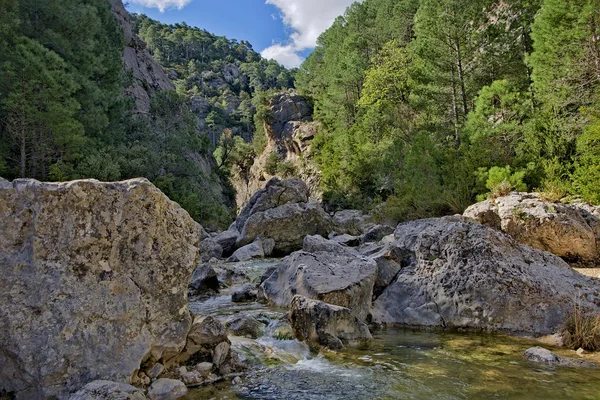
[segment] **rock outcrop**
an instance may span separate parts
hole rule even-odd
[[[236,202],[239,210],[248,201],[253,194],[263,186],[265,182],[275,176],[285,177],[292,176],[298,177],[308,184],[311,200],[320,200],[322,194],[319,189],[320,173],[312,159],[311,150],[311,144],[314,137],[320,128],[320,123],[312,121],[312,106],[301,95],[293,92],[281,92],[274,95],[270,101],[269,107],[271,115],[270,122],[264,124],[264,133],[268,142],[262,153],[257,156],[249,171],[232,170],[232,182],[236,190]],[[274,167],[278,171],[273,171],[273,160],[276,160],[278,165],[286,165],[285,171],[281,171]]]
[[[409,222],[398,226],[395,233],[395,246],[404,253],[405,265],[390,285],[385,288],[373,305],[372,312],[373,322],[461,329],[468,328],[493,331],[504,330],[517,333],[548,334],[555,333],[573,310],[576,301],[583,310],[598,312],[600,305],[600,283],[584,276],[571,269],[563,260],[551,254],[519,244],[509,236],[460,216]]]
[[[344,346],[360,344],[373,338],[366,324],[357,318],[350,309],[329,304],[297,295],[292,300],[290,307],[290,320],[294,336],[300,340],[306,341],[314,346],[323,346],[335,350],[341,350]]]
[[[127,72],[131,73],[133,80],[131,86],[125,90],[125,94],[134,98],[136,102],[136,108],[138,112],[145,113],[150,112],[150,97],[152,92],[160,90],[175,90],[175,86],[170,80],[162,67],[154,60],[146,49],[146,45],[137,35],[133,33],[133,27],[129,15],[124,6],[122,0],[109,0],[114,14],[123,29],[125,46],[124,47],[122,58]]]
[[[0,390],[18,399],[62,398],[99,378],[128,384],[143,360],[149,359],[168,365],[184,347],[192,321],[187,306],[187,285],[198,256],[199,227],[188,214],[144,178],[108,184],[89,180],[60,183],[43,183],[33,180],[19,179],[12,182],[0,181],[0,264],[2,269],[0,279]]]
[[[531,193],[514,193],[491,201],[478,203],[468,208],[463,214],[467,217],[472,218],[483,224],[504,232],[510,235],[520,243],[542,250],[551,252],[576,266],[595,266],[598,262],[600,239],[600,213],[596,210],[581,204],[568,204],[546,201],[539,194]]]

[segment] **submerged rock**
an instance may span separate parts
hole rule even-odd
[[[290,307],[290,321],[295,337],[301,340],[306,341],[314,345],[319,345],[327,347],[333,350],[339,350],[346,346],[361,343],[373,339],[366,324],[357,318],[350,309],[325,303],[321,301],[312,300],[300,295],[293,297]]]
[[[520,243],[555,254],[569,262],[583,266],[594,266],[598,260],[598,248],[600,236],[599,216],[590,213],[583,205],[558,203],[543,200],[539,194],[531,193],[513,193],[509,195],[498,198],[492,202],[486,201],[474,205],[465,210],[464,215],[493,228],[507,233]]]
[[[233,335],[238,336],[246,337],[255,339],[263,335],[263,331],[264,325],[254,317],[247,315],[237,315],[228,319],[225,324],[228,329]]]
[[[395,233],[396,241],[394,245],[404,252],[410,252],[404,258],[406,264],[396,278],[382,293],[373,304],[372,314],[374,323],[395,323],[410,325],[509,331],[536,334],[550,334],[556,332],[572,311],[576,300],[583,310],[598,310],[600,303],[600,283],[584,276],[571,269],[564,261],[552,254],[521,245],[507,235],[482,225],[470,222],[463,217],[447,217],[409,222],[398,226]]]
[[[581,367],[592,368],[597,368],[596,364],[592,362],[588,362],[580,359],[560,356],[548,350],[538,346],[527,349],[523,354],[523,358],[529,361],[544,364],[551,366]]]
[[[198,256],[199,227],[186,212],[145,179],[109,183],[87,180],[59,183],[43,183],[33,180],[20,179],[0,185],[0,264],[2,268],[0,279],[0,392],[10,393],[18,399],[63,398],[91,381],[103,379],[127,383],[143,361],[149,357],[166,365],[183,349],[192,320],[187,307],[187,286]]]
[[[340,254],[321,251],[310,253],[303,251],[298,251],[285,258],[270,274],[261,285],[261,292],[272,304],[282,307],[288,307],[291,303],[293,297],[297,294],[328,303],[351,309],[357,317],[364,320],[369,312],[375,279],[377,272],[377,264],[373,261],[354,254]]]

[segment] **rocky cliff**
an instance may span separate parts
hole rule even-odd
[[[175,90],[175,87],[168,77],[163,69],[151,56],[146,49],[145,43],[133,33],[132,24],[129,15],[124,6],[122,0],[109,0],[113,12],[120,24],[123,30],[125,46],[123,52],[123,60],[125,69],[132,77],[131,85],[124,90],[126,95],[135,98],[137,111],[141,113],[147,113],[150,109],[150,97],[152,92],[159,90]]]
[[[143,362],[149,366],[157,362],[167,366],[184,348],[192,323],[187,304],[187,286],[198,256],[199,227],[186,212],[144,178],[108,184],[89,180],[47,184],[25,178],[9,182],[0,178],[0,309],[0,393],[16,399],[64,398],[90,381],[102,378],[130,384]]]
[[[312,106],[298,92],[280,92],[272,97],[269,104],[269,121],[264,123],[264,133],[268,142],[262,153],[257,156],[249,171],[234,170],[232,174],[232,183],[237,193],[236,200],[238,211],[242,208],[254,193],[264,187],[265,183],[275,176],[282,178],[296,177],[304,181],[308,185],[311,200],[320,200],[322,194],[319,189],[320,174],[313,160],[311,152],[311,143],[319,128],[320,124],[312,120]]]

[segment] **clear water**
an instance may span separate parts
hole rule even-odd
[[[210,312],[222,319],[239,312],[250,313],[263,320],[268,324],[263,337],[257,340],[231,337],[232,346],[251,366],[239,385],[224,382],[215,386],[192,390],[185,399],[189,400],[210,399],[328,399],[595,399],[600,399],[600,370],[580,368],[555,368],[527,362],[520,357],[524,350],[539,343],[528,340],[500,335],[452,334],[399,329],[386,329],[373,332],[374,339],[367,347],[350,349],[338,353],[330,352],[311,354],[305,345],[295,340],[279,340],[272,336],[277,328],[283,324],[285,314],[280,310],[270,310],[261,304],[233,305],[226,291],[221,296],[189,306],[205,315]],[[574,356],[562,350],[563,355]]]

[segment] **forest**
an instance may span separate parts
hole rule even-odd
[[[326,127],[315,140],[317,159],[322,171],[325,200],[334,208],[371,208],[383,203],[377,208],[387,216],[400,220],[461,212],[475,201],[513,191],[542,191],[549,197],[581,196],[584,200],[600,203],[600,0],[367,0],[349,7],[319,39],[317,48],[302,65],[296,77],[296,84],[303,94],[314,98],[316,118]]]
[[[42,2],[34,0],[0,0],[0,91],[0,176],[9,179],[23,177],[55,181],[89,178],[110,181],[139,177],[147,177],[171,198],[179,203],[198,221],[210,227],[226,227],[232,219],[233,190],[221,170],[211,167],[212,153],[222,131],[227,128],[234,135],[251,140],[254,131],[255,97],[264,90],[288,88],[294,83],[292,74],[276,62],[264,60],[247,42],[231,40],[185,25],[165,25],[144,16],[130,15],[134,30],[146,43],[147,49],[162,65],[177,87],[177,91],[158,91],[146,88],[151,95],[149,111],[138,110],[132,97],[126,95],[124,89],[130,87],[134,78],[123,66],[122,54],[125,43],[122,30],[114,16],[107,0],[69,0],[58,2]]]
[[[166,25],[142,15],[131,15],[134,31],[144,41],[150,54],[165,68],[177,91],[153,91],[149,112],[140,114],[124,91],[134,78],[122,68],[123,34],[106,0],[66,0],[58,3],[31,0],[0,0],[0,143],[0,175],[8,179],[23,177],[61,181],[82,178],[113,180],[144,176],[188,210],[197,221],[214,226],[226,226],[231,220],[232,187],[228,183],[224,154],[232,161],[250,165],[263,136],[261,129],[269,93],[294,87],[314,104],[315,118],[324,126],[314,139],[313,152],[322,175],[323,199],[331,210],[346,208],[375,209],[396,221],[461,212],[475,201],[514,191],[540,191],[554,200],[573,195],[600,204],[600,7],[600,0],[367,0],[352,5],[319,38],[316,49],[297,70],[289,71],[274,61],[264,60],[247,41],[231,40],[185,24]],[[215,173],[206,174],[197,158],[211,159],[218,144]],[[219,186],[224,188],[222,195],[210,189]]]

